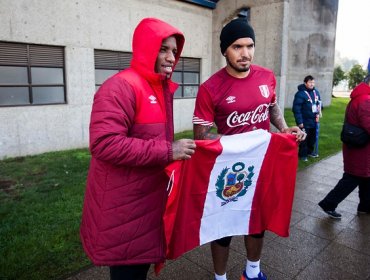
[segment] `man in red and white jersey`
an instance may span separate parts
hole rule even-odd
[[[252,64],[255,48],[255,35],[253,29],[244,18],[237,18],[225,25],[221,32],[220,39],[221,52],[226,60],[227,66],[218,71],[200,86],[196,101],[193,119],[195,139],[201,140],[218,138],[222,135],[232,135],[259,129],[269,130],[271,122],[281,133],[295,133],[298,141],[304,141],[306,134],[297,127],[288,128],[281,111],[276,102],[276,95],[275,91],[276,81],[274,74],[271,70]],[[260,271],[260,260],[263,243],[264,231],[259,234],[245,236],[245,244],[247,252],[247,258],[246,267],[240,279],[264,280],[268,278]],[[211,242],[211,247],[216,280],[226,280],[226,268],[229,252],[231,237],[227,237]],[[212,133],[211,129],[214,124],[217,128],[217,133]]]

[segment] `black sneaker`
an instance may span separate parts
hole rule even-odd
[[[334,210],[330,211],[325,211],[324,209],[324,211],[330,218],[337,219],[341,219],[342,215]]]
[[[307,155],[310,157],[313,158],[318,158],[319,156],[319,155],[315,153],[312,153]]]
[[[322,201],[317,204],[321,207],[321,208],[330,218],[337,219],[341,219],[342,215],[334,210],[325,210],[321,204],[322,204]]]

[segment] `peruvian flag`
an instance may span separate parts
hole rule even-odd
[[[210,140],[196,141],[197,146],[196,151],[190,160],[176,161],[169,165],[166,169],[167,174],[171,177],[170,192],[164,216],[164,223],[167,247],[167,259],[173,259],[198,246],[226,236],[243,235],[260,233],[265,230],[269,230],[283,237],[288,237],[298,161],[297,150],[297,143],[294,135],[275,133],[270,133],[264,130],[256,130],[251,132],[229,136],[223,136],[216,140]]]

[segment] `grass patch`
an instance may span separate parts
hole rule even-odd
[[[193,133],[193,131],[192,130],[188,130],[186,131],[180,132],[175,134],[175,140],[178,140],[183,138],[192,139],[194,138]]]
[[[41,155],[0,160],[0,279],[38,279],[58,279],[91,264],[83,252],[79,237],[79,230],[84,191],[90,155],[87,149],[81,149],[60,152],[46,153]],[[344,109],[349,99],[334,98],[332,105],[324,110],[324,116],[321,122],[319,149],[321,159],[340,151],[341,147],[339,136],[344,114]],[[177,133],[175,138],[193,138],[192,131]],[[295,124],[291,110],[285,110],[286,120],[291,125]],[[310,159],[308,163],[300,162],[300,168],[306,167],[320,159]]]
[[[36,156],[17,158],[0,161],[0,256],[0,279],[50,279],[54,279],[69,272],[75,271],[90,263],[82,250],[78,232],[79,228],[86,177],[90,156],[87,149],[48,153]]]

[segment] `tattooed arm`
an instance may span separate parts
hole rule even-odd
[[[284,132],[284,129],[288,128],[286,122],[278,104],[276,104],[274,105],[269,107],[270,113],[270,120],[273,125],[281,132]]]
[[[207,140],[216,139],[220,137],[221,137],[221,135],[216,133],[213,133],[211,132],[212,126],[208,126],[196,124],[194,124],[193,127],[194,135],[194,139],[197,140]]]
[[[280,132],[285,133],[296,134],[296,138],[298,142],[305,140],[306,136],[306,133],[302,131],[299,127],[295,126],[291,127],[288,127],[285,120],[281,110],[280,111],[280,107],[276,104],[275,105],[270,107],[270,120],[271,122]]]

